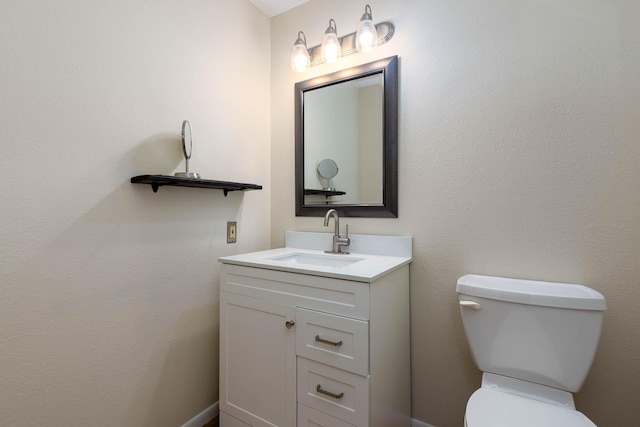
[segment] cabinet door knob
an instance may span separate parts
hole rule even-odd
[[[343,396],[344,398],[344,393],[342,392],[338,394],[333,393],[322,389],[321,385],[319,383],[316,388],[316,391],[321,394],[331,397],[335,399],[341,399]]]
[[[295,324],[295,322],[293,321],[287,321],[286,320],[285,325],[287,329],[291,329]]]

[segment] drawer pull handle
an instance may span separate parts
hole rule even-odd
[[[316,335],[315,337],[315,341],[321,343],[331,345],[337,347],[341,346],[342,345],[342,341],[332,341],[321,338],[319,335]]]
[[[287,321],[286,320],[285,325],[287,329],[291,329],[295,324],[295,322],[293,321]]]
[[[333,393],[322,389],[321,385],[319,383],[316,388],[316,391],[321,394],[331,397],[335,399],[341,399],[343,396],[344,398],[344,393],[342,392],[338,394]]]

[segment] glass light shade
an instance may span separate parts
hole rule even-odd
[[[327,63],[335,63],[337,59],[341,57],[341,47],[340,42],[335,32],[326,32],[323,38],[323,42],[321,48],[322,59]]]
[[[377,31],[372,19],[371,9],[369,5],[366,5],[365,12],[362,16],[356,32],[356,49],[360,52],[371,52],[375,46],[376,47],[378,43],[378,38]]]
[[[372,51],[377,44],[378,40],[377,32],[375,26],[371,20],[363,20],[358,27],[356,38],[356,47],[358,51],[363,52],[368,52]]]
[[[294,45],[291,56],[291,66],[294,71],[299,72],[303,72],[310,67],[310,57],[307,48],[306,44],[306,40],[303,40],[304,34],[300,31],[299,36]]]

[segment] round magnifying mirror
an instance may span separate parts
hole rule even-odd
[[[335,177],[338,173],[338,167],[335,161],[331,159],[325,159],[320,161],[317,168],[317,171],[320,176],[325,179],[331,179]]]
[[[191,159],[192,145],[192,140],[191,129],[189,121],[184,120],[182,126],[181,139],[182,137],[182,146],[184,155],[187,160]]]
[[[189,159],[191,158],[192,148],[192,136],[191,129],[189,121],[184,120],[182,124],[181,136],[183,152],[185,159],[185,164],[186,172],[178,172],[173,175],[178,177],[189,178],[200,178],[200,175],[198,173],[189,171]]]

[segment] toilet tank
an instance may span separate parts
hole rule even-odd
[[[475,363],[483,371],[507,376],[553,387],[575,393],[581,388],[593,361],[599,340],[606,303],[601,293],[582,285],[556,283],[475,275],[465,275],[458,280],[456,289],[458,293],[465,331]]]

